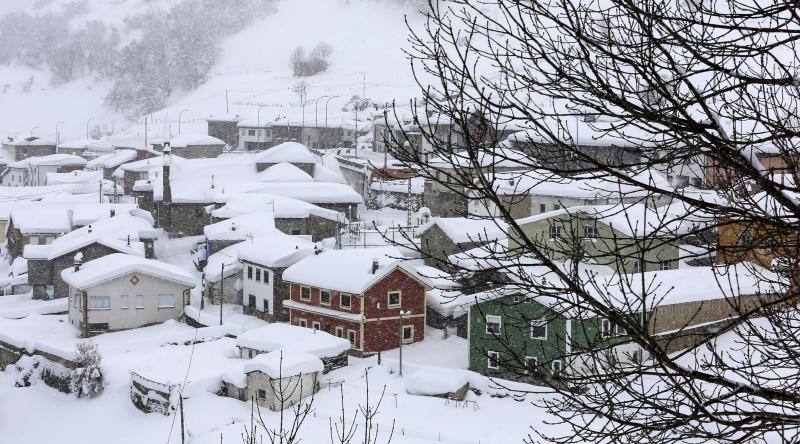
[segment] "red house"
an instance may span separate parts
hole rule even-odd
[[[396,247],[335,250],[323,251],[307,257],[286,269],[283,274],[283,280],[290,283],[290,299],[282,302],[289,310],[290,324],[318,329],[349,339],[357,353],[367,354],[399,347],[401,339],[405,345],[423,340],[426,321],[426,292],[432,287],[402,257]]]

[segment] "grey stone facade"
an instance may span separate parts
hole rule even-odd
[[[420,234],[420,248],[424,255],[423,259],[426,265],[433,266],[439,268],[446,267],[448,256],[475,248],[482,244],[478,242],[471,242],[456,244],[437,225],[433,224],[426,230]]]
[[[275,218],[275,228],[282,232],[291,235],[310,235],[313,242],[317,242],[323,239],[336,236],[339,226],[339,222],[312,215],[308,219],[298,218]]]
[[[239,137],[238,120],[233,119],[231,120],[221,120],[207,119],[208,130],[207,133],[208,135],[219,139],[225,142],[230,147],[239,147]]]
[[[211,204],[205,203],[178,203],[156,202],[154,206],[156,220],[159,228],[163,228],[169,233],[177,237],[188,236],[202,235],[205,225],[213,223],[211,215],[206,212],[205,208]]]
[[[33,299],[52,299],[69,297],[69,285],[64,282],[61,277],[61,271],[67,268],[74,266],[74,257],[78,252],[82,253],[84,263],[110,254],[119,252],[98,243],[93,243],[82,248],[64,254],[52,260],[31,259],[28,263],[29,270],[28,275],[28,279],[33,291]],[[52,296],[48,290],[47,289],[52,289]]]

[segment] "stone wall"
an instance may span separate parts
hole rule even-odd
[[[239,143],[239,136],[238,121],[227,121],[207,120],[208,129],[207,134],[223,141],[231,147],[238,147]]]

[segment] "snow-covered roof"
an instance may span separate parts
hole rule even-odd
[[[226,144],[224,141],[212,136],[201,134],[182,134],[172,138],[169,142],[171,147],[180,148],[184,148],[188,146],[222,145]]]
[[[46,184],[49,185],[77,184],[81,184],[91,182],[99,183],[103,178],[102,172],[98,171],[93,171],[76,170],[64,173],[48,172],[46,175]]]
[[[460,217],[446,218],[441,217],[431,218],[429,222],[418,228],[417,232],[419,236],[423,235],[428,229],[435,225],[439,227],[447,236],[451,240],[456,244],[478,242],[487,242],[505,238],[507,230],[507,224],[499,219],[472,219]]]
[[[364,202],[362,197],[348,185],[340,183],[322,182],[265,182],[253,187],[250,191],[252,193],[266,193],[298,199],[307,202],[315,204],[332,204],[336,203],[357,205]]]
[[[238,251],[238,256],[240,260],[246,261],[268,267],[287,267],[312,254],[314,250],[314,243],[296,236],[291,236],[272,228],[271,230],[260,233],[250,242],[245,242]]]
[[[25,137],[21,137],[9,138],[12,140],[5,140],[4,143],[13,146],[54,146],[56,145],[55,141],[41,138],[37,136],[29,136]]]
[[[242,193],[233,196],[221,207],[212,211],[212,216],[216,218],[230,218],[249,213],[270,211],[275,219],[288,218],[307,218],[311,215],[330,220],[346,222],[346,218],[339,212],[321,207],[298,199],[264,193]]]
[[[681,207],[666,206],[653,208],[641,203],[629,204],[620,202],[612,205],[580,206],[565,208],[531,216],[516,220],[520,226],[564,215],[584,214],[630,237],[641,237],[656,234],[678,233],[686,229],[689,221],[681,220],[682,214],[675,214],[676,209]]]
[[[394,247],[380,247],[378,248],[346,249],[342,250],[326,250],[314,255],[309,256],[289,267],[283,272],[283,279],[290,282],[354,294],[361,294],[378,281],[395,269],[400,268],[427,286],[432,286],[427,278],[420,276],[414,268],[404,260],[400,251]],[[376,272],[371,272],[374,260],[378,261],[378,268]]]
[[[585,199],[617,199],[633,197],[645,197],[653,193],[628,183],[624,183],[613,177],[592,177],[586,176],[560,177],[542,170],[527,170],[525,171],[503,172],[495,173],[490,179],[495,190],[500,195],[511,195],[520,196],[528,194],[542,196],[567,197]],[[646,170],[631,176],[631,179],[655,187],[666,192],[674,191],[667,178],[654,170]]]
[[[86,165],[86,169],[114,168],[119,167],[121,164],[132,161],[137,157],[136,150],[123,149],[121,150],[117,150],[111,153],[105,154],[88,161]]]
[[[174,265],[160,261],[127,254],[116,253],[83,263],[78,272],[71,267],[66,269],[61,272],[62,279],[71,286],[83,290],[133,273],[142,274],[177,283],[193,289],[196,285],[196,280],[190,273]]]
[[[25,168],[41,166],[81,166],[86,165],[87,160],[79,156],[70,154],[50,154],[52,155],[36,156],[7,164],[9,168]]]
[[[72,229],[71,216],[71,211],[69,207],[56,205],[35,205],[12,209],[9,217],[15,228],[19,229],[21,233],[25,235],[37,233],[51,233],[55,234],[68,232]]]
[[[320,182],[343,183],[343,184],[347,183],[334,156],[327,156],[323,160],[323,164],[317,164],[314,166],[313,177],[315,181]]]
[[[527,155],[519,151],[513,149],[502,147],[492,147],[481,150],[475,157],[474,161],[470,158],[470,154],[466,151],[457,152],[449,155],[445,158],[440,156],[430,160],[429,164],[438,168],[451,169],[458,167],[463,168],[471,168],[475,166],[483,167],[502,168],[524,168],[531,165],[534,162]]]
[[[290,377],[305,374],[322,372],[324,368],[322,361],[317,357],[309,353],[293,352],[285,352],[281,350],[275,352],[260,354],[250,360],[244,364],[243,369],[245,374],[253,372],[261,372],[274,379]]]
[[[75,149],[91,151],[96,153],[105,152],[109,152],[113,150],[113,145],[107,141],[95,139],[80,139],[76,140],[71,140],[60,143],[57,147],[58,150],[65,149],[75,150]]]
[[[378,191],[400,193],[407,193],[409,189],[409,179],[398,179],[394,180],[373,180],[370,184],[370,189],[374,191]],[[425,179],[421,177],[415,177],[410,179],[411,181],[411,194],[423,194]]]
[[[284,162],[291,163],[298,163],[313,164],[317,162],[317,159],[304,144],[296,142],[284,142],[269,149],[259,154],[256,158],[256,163],[280,163]]]
[[[315,178],[291,163],[281,162],[282,163],[275,164],[258,174],[258,180],[264,182],[313,182]]]
[[[308,353],[322,359],[337,356],[351,348],[351,343],[346,339],[337,337],[329,333],[323,331],[281,323],[274,323],[266,326],[249,330],[239,335],[236,342],[237,346],[265,352],[273,352],[281,349],[287,352],[295,352]]]
[[[50,245],[25,245],[23,256],[29,259],[46,259],[51,260],[73,252],[90,244],[97,243],[122,253],[141,256],[145,255],[142,242],[137,242],[140,231],[153,229],[153,220],[149,213],[138,209],[134,209],[127,212],[123,211],[113,217],[107,217],[68,233],[56,239]]]
[[[271,232],[275,229],[272,213],[268,212],[260,212],[246,214],[223,220],[213,224],[206,225],[204,228],[204,234],[209,241],[228,240],[226,241],[245,240],[249,237]]]
[[[236,274],[242,269],[242,265],[238,258],[238,251],[250,241],[243,241],[224,248],[216,252],[208,257],[204,271],[206,279],[210,282],[218,282],[223,278],[222,273],[224,264],[224,279]]]
[[[206,119],[208,121],[233,122],[238,122],[244,120],[244,116],[237,114],[230,114],[213,114],[209,115]]]

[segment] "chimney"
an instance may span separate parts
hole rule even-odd
[[[115,209],[111,209],[110,212],[110,217],[114,217],[116,215],[116,211]]]
[[[76,272],[80,271],[81,266],[82,264],[82,260],[83,254],[79,251],[74,257],[74,271]]]
[[[171,203],[171,189],[170,178],[171,156],[171,148],[169,142],[164,144],[163,152],[162,167],[163,198],[162,201],[165,203]]]
[[[128,233],[127,238],[127,246],[130,247],[131,245],[130,233],[129,235]]]
[[[372,260],[372,274],[376,274],[376,273],[379,268],[379,262],[377,257],[374,257]]]
[[[148,259],[155,259],[154,246],[155,241],[157,237],[157,233],[153,230],[144,230],[139,232],[139,239],[143,242],[144,246],[145,258]]]
[[[88,224],[88,233],[92,233],[93,231],[91,223],[89,226]]]

